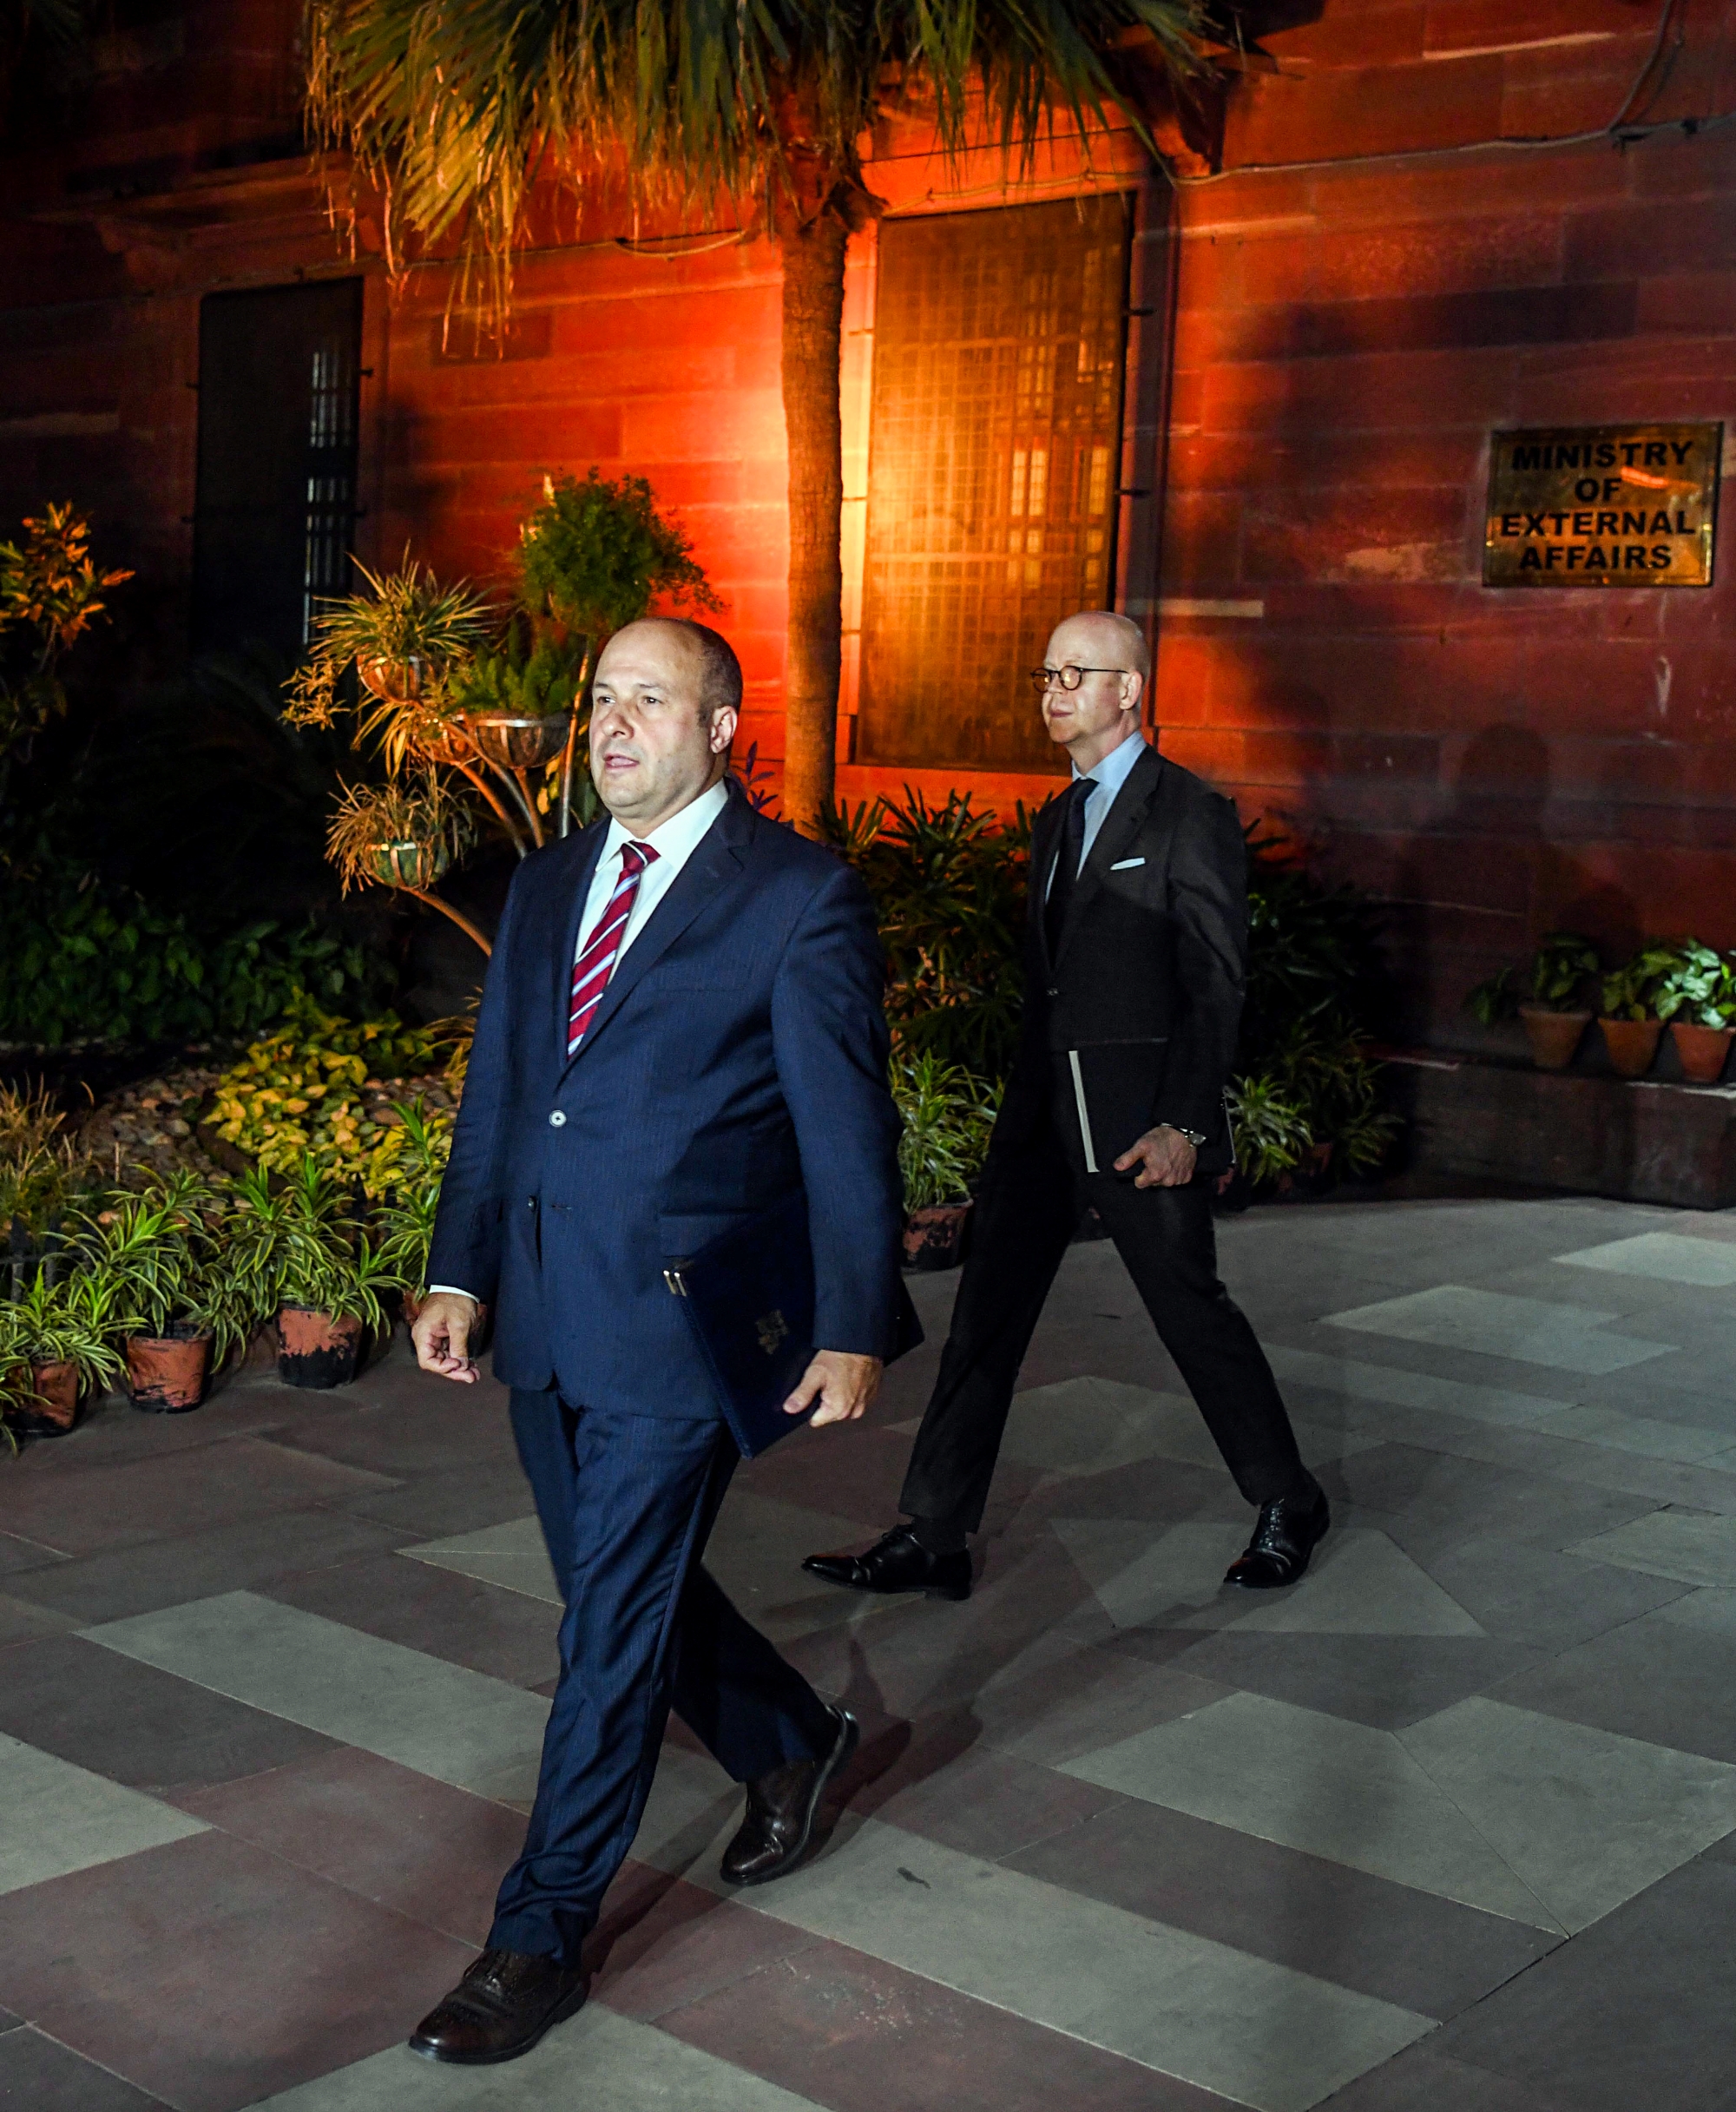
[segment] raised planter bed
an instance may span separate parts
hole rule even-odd
[[[1701,1209],[1736,1207],[1736,1087],[1700,1087],[1660,1079],[1546,1071],[1494,1059],[1414,1050],[1384,1052],[1392,1097],[1409,1119],[1409,1156],[1416,1169]]]

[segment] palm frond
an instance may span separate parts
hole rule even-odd
[[[358,175],[386,193],[391,263],[402,262],[392,229],[430,241],[457,235],[469,258],[490,261],[501,292],[534,184],[549,176],[575,190],[613,181],[641,201],[734,200],[739,208],[818,211],[838,186],[861,183],[860,141],[890,103],[901,101],[927,111],[946,155],[957,155],[971,136],[976,113],[1014,161],[1027,165],[1058,114],[1082,128],[1101,128],[1116,112],[1149,141],[1141,113],[1121,82],[1117,49],[1138,43],[1179,82],[1198,70],[1201,0],[307,0],[308,112],[317,141],[348,155]]]

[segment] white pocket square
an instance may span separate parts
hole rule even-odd
[[[1137,857],[1116,862],[1108,869],[1112,872],[1122,871],[1141,866],[1147,862],[1143,857]]]

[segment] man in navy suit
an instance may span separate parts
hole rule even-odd
[[[580,1949],[637,1829],[671,1706],[746,1791],[746,1815],[722,1861],[727,1881],[753,1885],[784,1874],[808,1849],[822,1793],[857,1740],[853,1719],[825,1701],[736,1611],[700,1562],[737,1456],[666,1267],[805,1190],[813,1253],[818,1352],[786,1406],[820,1424],[858,1418],[872,1400],[896,1332],[901,1211],[878,934],[863,884],[833,856],[755,812],[727,771],[742,687],[735,654],[707,626],[649,620],[617,633],[599,658],[589,735],[592,773],[609,818],[526,860],[514,880],[491,958],[433,1243],[430,1295],[413,1331],[422,1368],[467,1384],[478,1300],[497,1310],[494,1360],[565,1606],[560,1668],[523,1852],[503,1881],[487,1947],[410,2041],[431,2059],[477,2064],[515,2058],[583,2001]]]

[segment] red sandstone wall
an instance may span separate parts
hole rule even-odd
[[[1313,837],[1330,865],[1391,898],[1427,1030],[1463,1040],[1462,990],[1550,924],[1579,923],[1616,947],[1653,931],[1736,942],[1735,517],[1726,507],[1720,582],[1708,592],[1489,594],[1477,584],[1487,432],[1507,423],[1736,415],[1736,126],[1695,138],[1499,151],[1491,138],[1601,128],[1620,107],[1650,45],[1656,0],[1289,0],[1230,95],[1224,179],[1180,188],[1177,324],[1160,576],[1146,543],[1126,596],[1159,632],[1158,705],[1169,750]],[[62,494],[90,507],[115,558],[141,567],[129,622],[174,650],[190,546],[198,300],[204,291],[345,267],[293,161],[224,178],[222,161],[282,129],[281,0],[189,14],[190,57],[113,72],[95,104],[101,130],[42,140],[0,169],[8,284],[0,394],[0,518]],[[785,551],[776,261],[763,245],[729,246],[670,262],[625,253],[602,223],[521,267],[518,358],[466,361],[437,347],[447,280],[431,268],[393,310],[376,261],[369,272],[365,550],[390,563],[408,540],[445,570],[493,570],[545,468],[643,472],[688,522],[748,664],[750,738],[779,753]],[[1685,42],[1650,116],[1736,109],[1736,29],[1725,0],[1690,0]],[[1001,201],[999,170],[976,166],[950,178],[907,136],[888,134],[876,177],[898,211]],[[860,492],[871,328],[871,241],[853,254],[845,382],[850,490]],[[198,193],[127,201],[69,225],[63,179],[114,164],[182,170]],[[1051,786],[996,775],[974,788],[1000,806]],[[845,770],[850,797],[878,788],[868,773]],[[846,504],[846,560],[860,538]]]
[[[1736,435],[1736,129],[1637,143],[1456,153],[1454,143],[1604,125],[1645,58],[1658,10],[1622,0],[1409,0],[1387,6],[1334,0],[1321,20],[1265,40],[1285,72],[1246,76],[1231,104],[1226,161],[1288,162],[1435,144],[1435,155],[1239,174],[1180,192],[1181,254],[1161,596],[1159,704],[1167,749],[1312,836],[1333,868],[1392,899],[1422,1025],[1438,1039],[1476,1039],[1457,1008],[1466,987],[1550,927],[1581,927],[1617,949],[1656,932],[1736,944],[1736,522],[1726,502],[1718,583],[1706,591],[1491,592],[1479,585],[1489,431],[1509,424],[1723,418]],[[1736,107],[1736,47],[1727,9],[1700,0],[1655,117]]]

